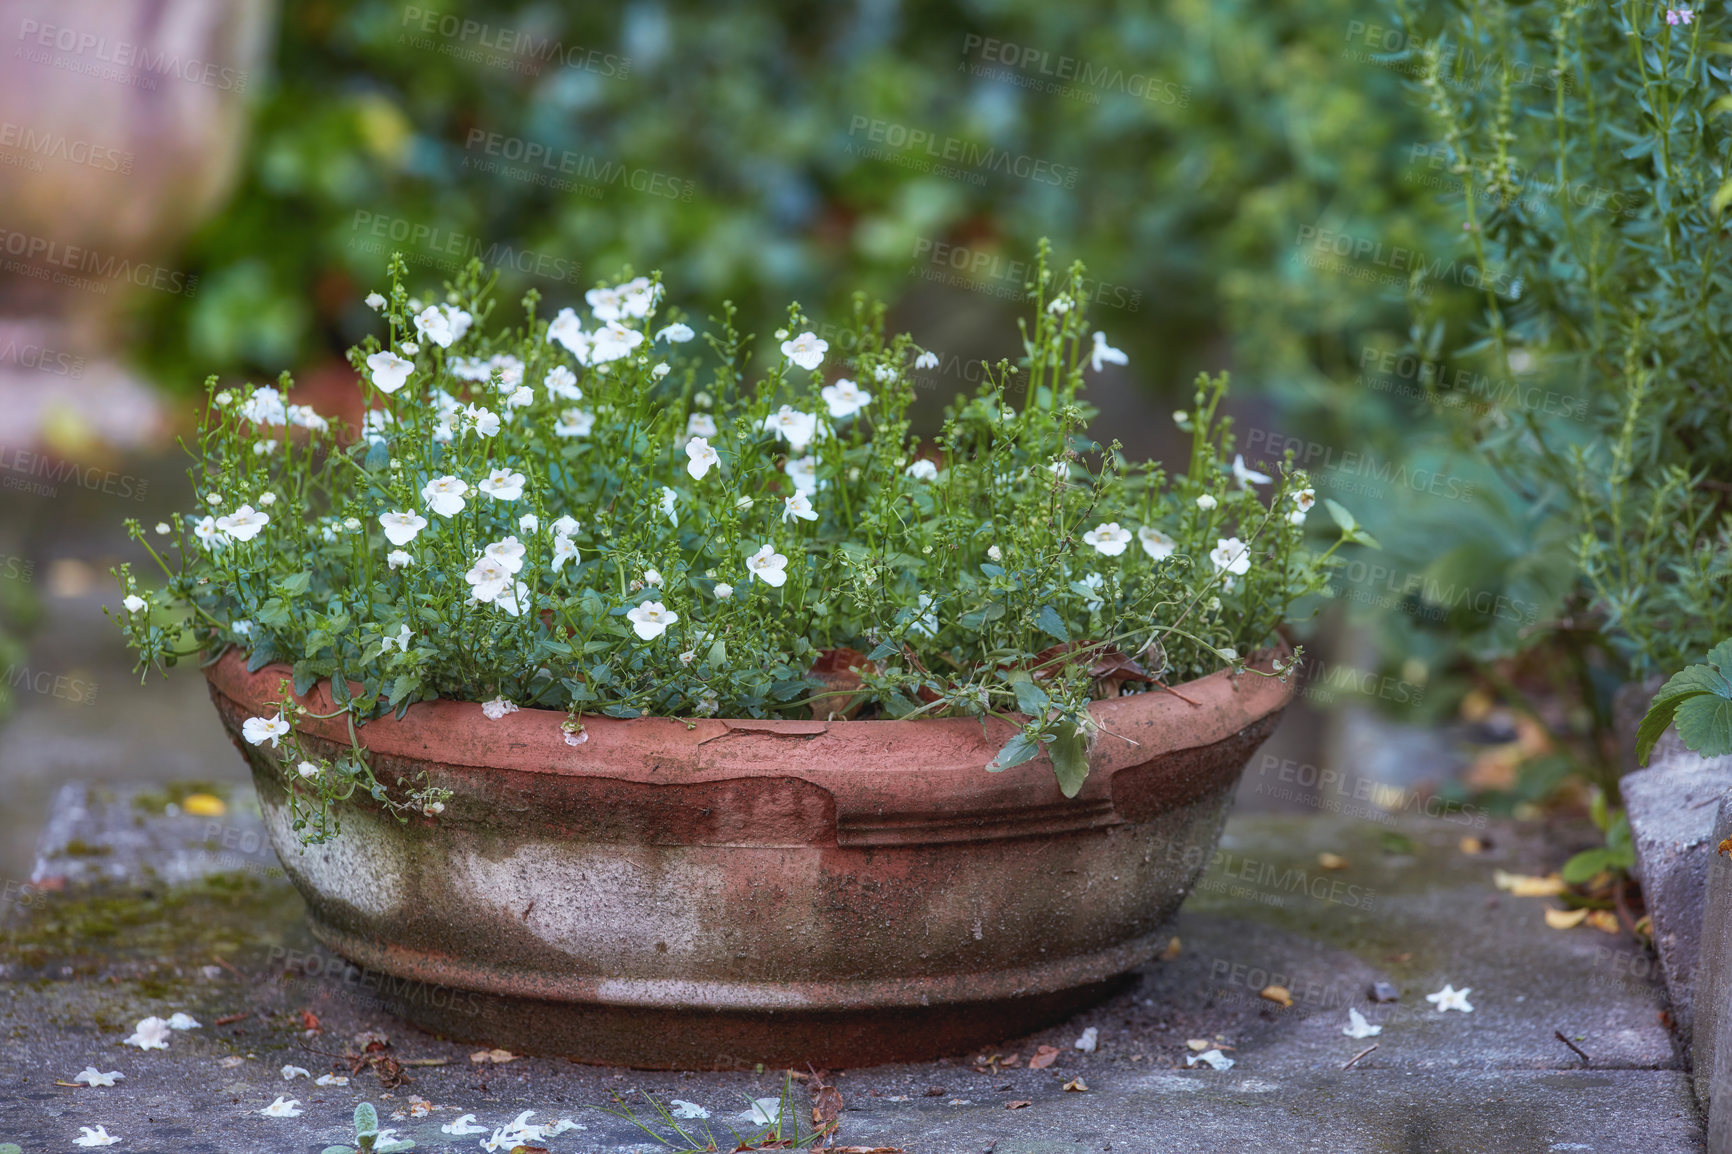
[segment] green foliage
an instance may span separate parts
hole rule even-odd
[[[1639,764],[1646,765],[1654,745],[1669,727],[1675,723],[1681,740],[1686,747],[1705,756],[1714,757],[1732,754],[1732,679],[1727,675],[1732,669],[1732,640],[1724,640],[1709,651],[1704,663],[1690,665],[1672,676],[1655,695],[1638,731],[1636,753]]]
[[[1563,881],[1571,885],[1585,885],[1602,872],[1627,872],[1634,866],[1634,853],[1627,813],[1621,809],[1610,809],[1604,791],[1596,790],[1590,808],[1591,817],[1605,836],[1605,845],[1577,853],[1566,862],[1559,873]]]
[[[355,1146],[338,1145],[325,1148],[320,1154],[398,1154],[415,1148],[416,1144],[412,1139],[397,1138],[394,1130],[380,1130],[377,1109],[369,1101],[358,1104],[354,1112]]]

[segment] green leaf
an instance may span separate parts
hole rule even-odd
[[[1074,798],[1079,792],[1088,774],[1087,747],[1086,736],[1070,723],[1060,721],[1060,732],[1047,747],[1061,792],[1066,798]]]
[[[880,661],[898,651],[897,646],[889,642],[883,642],[876,646],[868,655],[868,660],[874,662]]]
[[[359,1154],[354,1147],[346,1146],[332,1146],[324,1149],[320,1154]],[[8,1147],[0,1146],[0,1154],[7,1154]],[[16,1147],[12,1147],[11,1150],[16,1150]]]
[[[303,594],[309,589],[311,581],[311,572],[304,571],[280,579],[273,583],[273,588],[282,595],[291,597]]]
[[[1040,742],[1031,739],[1024,733],[1018,731],[1000,750],[993,760],[986,767],[989,772],[998,772],[1028,762],[1038,755],[1041,749]]]
[[[1042,606],[1037,615],[1036,624],[1041,631],[1061,642],[1069,642],[1071,639],[1062,619],[1051,604]]]
[[[707,662],[714,669],[720,668],[725,664],[727,655],[725,640],[719,639],[713,643],[708,653]]]
[[[1710,206],[1712,213],[1718,217],[1732,201],[1732,179],[1728,179],[1720,186],[1711,199]],[[1722,98],[1714,103],[1717,105],[1727,103],[1728,98]]]
[[[1684,701],[1676,708],[1675,723],[1681,740],[1686,747],[1707,757],[1716,757],[1732,754],[1732,699],[1710,694],[1701,694]]]
[[[1721,702],[1732,701],[1732,683],[1722,670],[1732,666],[1732,641],[1721,641],[1709,654],[1709,663],[1688,666],[1669,679],[1656,694],[1638,729],[1636,749],[1638,764],[1646,766],[1653,747],[1687,703],[1705,696]],[[1691,731],[1694,738],[1685,735],[1683,724],[1679,724],[1680,737],[1689,748],[1710,757],[1732,752],[1732,735],[1727,722],[1710,701],[1691,711]]]
[[[1041,717],[1050,702],[1049,696],[1031,680],[1020,680],[1012,683],[1020,711],[1032,717]]]
[[[1332,499],[1324,498],[1325,509],[1344,534],[1353,535],[1358,531],[1358,523],[1352,514],[1344,507]]]
[[[355,1109],[353,1119],[357,1138],[378,1133],[378,1118],[376,1108],[369,1102],[361,1102]]]
[[[1585,883],[1604,870],[1625,870],[1632,864],[1633,858],[1627,851],[1622,853],[1608,847],[1598,847],[1573,855],[1560,870],[1561,879],[1568,884],[1577,885]]]

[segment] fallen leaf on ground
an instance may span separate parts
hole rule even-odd
[[[1732,837],[1728,837],[1720,842],[1717,848],[1717,853],[1732,857]]]
[[[1259,996],[1266,1000],[1279,1004],[1286,1008],[1290,1008],[1294,1004],[1291,994],[1287,988],[1277,985],[1268,985],[1261,990]]]
[[[1162,961],[1172,961],[1180,955],[1182,948],[1181,938],[1174,936],[1169,941],[1167,945],[1156,958]]]
[[[478,1064],[490,1062],[496,1064],[507,1063],[516,1060],[518,1056],[505,1049],[495,1049],[474,1052],[469,1055],[471,1062]]]
[[[1016,1110],[1028,1107],[1032,1105],[1032,1100],[1014,1100],[1006,1103],[1004,1107],[1008,1110]]]
[[[1079,1076],[1063,1084],[1064,1091],[1079,1092],[1085,1092],[1089,1089]]]
[[[1212,1043],[1206,1039],[1189,1039],[1186,1044],[1190,1050],[1199,1052],[1208,1050],[1212,1047]]]
[[[1611,911],[1603,910],[1594,910],[1587,915],[1586,923],[1596,929],[1609,934],[1616,934],[1620,932],[1620,927],[1616,917]]]
[[[841,1093],[834,1085],[824,1083],[811,1086],[810,1091],[812,1120],[814,1125],[820,1127],[837,1120],[842,1112],[844,1103]]]
[[[1565,884],[1556,873],[1542,877],[1530,875],[1512,874],[1498,868],[1493,874],[1494,883],[1498,889],[1519,897],[1546,897],[1557,896],[1565,891]]]
[[[1458,844],[1461,852],[1470,855],[1478,855],[1486,850],[1486,843],[1478,837],[1468,836],[1461,838]]]
[[[1544,920],[1550,928],[1561,930],[1573,928],[1579,925],[1587,918],[1589,911],[1585,908],[1580,908],[1573,910],[1566,910],[1549,907],[1544,910]]]
[[[304,1029],[311,1031],[317,1031],[322,1029],[320,1019],[309,1009],[303,1009],[301,1013],[302,1025]]]
[[[249,1016],[247,1012],[241,1012],[233,1014],[227,1015],[217,1018],[214,1023],[217,1026],[223,1026],[232,1024],[245,1019]]]
[[[1042,1045],[1037,1048],[1037,1052],[1028,1059],[1028,1069],[1043,1069],[1052,1065],[1056,1060],[1060,1052],[1058,1048],[1048,1045]]]
[[[207,793],[194,793],[186,796],[181,803],[182,812],[190,815],[204,817],[218,817],[226,814],[227,806],[220,797]]]
[[[1331,852],[1321,852],[1318,859],[1320,867],[1326,870],[1339,870],[1346,869],[1350,864],[1346,858]]]

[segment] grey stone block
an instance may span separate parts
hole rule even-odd
[[[1715,852],[1706,876],[1706,898],[1695,991],[1696,1025],[1692,1059],[1694,1089],[1699,1103],[1710,1112],[1710,1134],[1718,1133],[1719,1141],[1710,1143],[1710,1150],[1732,1150],[1732,1041],[1726,1037],[1732,1026],[1732,1014],[1728,1014],[1728,999],[1732,997],[1732,862]],[[1715,846],[1732,834],[1732,794],[1722,796],[1711,836]]]
[[[1732,757],[1708,759],[1673,745],[1664,751],[1652,767],[1623,777],[1621,787],[1630,822],[1635,853],[1635,875],[1641,883],[1653,925],[1654,941],[1672,1004],[1673,1018],[1687,1054],[1691,1045],[1693,1021],[1693,986],[1702,929],[1705,888],[1714,846],[1715,804],[1732,785]]]

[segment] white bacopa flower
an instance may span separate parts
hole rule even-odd
[[[244,504],[233,512],[217,519],[215,527],[229,537],[242,542],[249,541],[261,532],[270,519],[269,515],[261,511],[255,511],[251,505]]]
[[[429,523],[425,518],[411,511],[392,511],[380,515],[378,519],[389,542],[400,547],[412,542],[422,529]]]
[[[168,535],[172,530],[171,526],[166,522],[158,522],[154,528],[157,535]]]
[[[663,290],[661,285],[650,281],[649,277],[639,276],[619,286],[621,297],[620,306],[625,315],[638,319],[646,319],[659,300]]]
[[[1138,530],[1137,536],[1142,547],[1150,558],[1159,561],[1173,554],[1177,543],[1168,535],[1150,526],[1144,526]]]
[[[512,501],[520,499],[523,495],[526,478],[523,474],[501,466],[492,470],[477,486],[480,491],[497,500]]]
[[[440,1127],[442,1133],[454,1136],[465,1136],[487,1132],[487,1128],[476,1124],[476,1115],[468,1113],[462,1115],[452,1123],[445,1124]]]
[[[786,569],[788,562],[788,557],[775,551],[772,545],[766,544],[745,560],[746,567],[751,577],[760,580],[773,587],[781,587],[787,579]]]
[[[168,1020],[152,1015],[137,1022],[134,1033],[125,1040],[124,1044],[144,1050],[166,1050],[172,1033]],[[249,735],[248,740],[253,741]]]
[[[484,438],[491,438],[499,433],[502,423],[498,414],[485,407],[470,404],[462,410],[462,424],[464,428],[471,429]]]
[[[685,451],[689,459],[686,466],[688,473],[695,479],[702,479],[711,468],[719,464],[719,456],[707,439],[701,436],[694,436],[685,444]]]
[[[713,690],[706,689],[700,694],[694,707],[694,712],[700,716],[714,716],[719,710],[719,698]]]
[[[1087,1053],[1095,1053],[1098,1046],[1098,1028],[1092,1026],[1084,1029],[1079,1037],[1075,1040],[1074,1046],[1077,1050]]]
[[[297,1077],[311,1078],[310,1071],[302,1067],[291,1065],[284,1065],[281,1069],[281,1074],[284,1080],[289,1081]]]
[[[1467,1001],[1467,995],[1472,992],[1470,988],[1455,989],[1447,983],[1441,991],[1425,995],[1426,1000],[1434,1003],[1440,1013],[1452,1010],[1469,1013],[1473,1012],[1474,1007]]]
[[[732,585],[724,582],[718,582],[714,588],[714,596],[718,599],[723,600],[730,599],[734,590]]]
[[[810,496],[818,491],[820,484],[817,476],[818,460],[816,456],[809,455],[799,458],[791,458],[784,464],[784,472],[790,478],[798,493]]]
[[[73,1140],[74,1144],[81,1147],[102,1147],[118,1143],[122,1140],[120,1136],[109,1135],[104,1126],[100,1124],[94,1127],[86,1126],[80,1126],[81,1136]]]
[[[351,516],[344,519],[342,523],[344,529],[351,532],[358,531],[361,527],[361,523],[359,519]]]
[[[797,492],[785,498],[782,519],[785,523],[790,523],[797,519],[811,521],[817,520],[817,514],[806,494]]]
[[[708,438],[717,436],[717,425],[713,417],[705,413],[694,413],[688,417],[686,432],[688,436],[698,436]]]
[[[1104,332],[1096,331],[1093,335],[1093,343],[1090,355],[1090,364],[1093,371],[1100,372],[1105,363],[1124,365],[1128,364],[1128,357],[1126,353],[1107,344]]]
[[[268,507],[274,505],[277,499],[276,494],[270,491],[265,491],[260,494],[258,498],[259,505]]]
[[[674,1099],[669,1102],[672,1108],[671,1113],[675,1118],[686,1120],[696,1120],[710,1118],[710,1111],[697,1104],[686,1100]]]
[[[518,521],[518,526],[520,531],[529,532],[533,532],[539,529],[539,518],[534,512],[522,514]]]
[[[147,607],[147,600],[135,594],[130,594],[124,598],[122,604],[128,613],[135,614]]]
[[[411,565],[415,560],[406,550],[398,549],[388,553],[386,559],[389,569],[393,570]]]
[[[345,1086],[349,1084],[349,1077],[331,1074],[324,1074],[314,1079],[314,1084],[320,1086]]]
[[[286,407],[286,416],[289,424],[315,431],[327,431],[330,423],[311,407],[306,405],[293,404]],[[267,444],[275,445],[274,441]]]
[[[1299,511],[1308,512],[1313,506],[1315,502],[1315,491],[1308,487],[1293,492],[1292,498]]]
[[[989,560],[995,563],[1003,561],[1003,555],[1001,550],[996,544],[988,547],[987,554]]]
[[[405,384],[414,369],[414,363],[390,351],[382,351],[371,355],[366,360],[374,386],[386,394],[393,394]]]
[[[513,571],[496,558],[483,556],[465,573],[465,580],[472,588],[471,595],[478,602],[486,603],[494,601],[509,585]]]
[[[1351,1038],[1358,1040],[1378,1035],[1382,1032],[1382,1027],[1371,1025],[1360,1011],[1355,1007],[1349,1007],[1350,1023],[1342,1029],[1343,1034]]]
[[[430,480],[420,492],[428,508],[437,515],[448,517],[461,513],[466,506],[464,497],[469,488],[467,483],[451,474]]]
[[[189,1015],[182,1012],[176,1012],[168,1019],[167,1024],[171,1029],[179,1031],[203,1028],[201,1024]]]
[[[661,486],[659,506],[662,511],[676,527],[678,523],[676,508],[678,493],[670,487]]]
[[[656,333],[655,338],[657,342],[683,343],[691,341],[695,335],[694,331],[688,326],[683,323],[676,322],[663,328]]]
[[[277,388],[270,386],[257,386],[241,408],[240,415],[243,420],[256,424],[281,426],[287,423],[287,416],[283,396]]]
[[[1046,310],[1056,315],[1063,315],[1069,312],[1074,306],[1074,302],[1068,294],[1060,293],[1049,302]]]
[[[381,653],[391,652],[393,648],[400,652],[406,652],[413,637],[413,633],[407,624],[400,624],[398,630],[395,634],[384,634],[381,638]]]
[[[412,357],[418,354],[421,347],[417,342],[411,341],[403,341],[399,347],[407,354]]]
[[[784,403],[777,412],[765,418],[762,426],[765,431],[772,432],[783,438],[795,452],[803,451],[817,434],[817,416],[797,410]]]
[[[230,627],[233,633],[238,637],[247,637],[252,634],[254,627],[253,623],[249,620],[245,619],[237,619],[232,622]]]
[[[659,571],[652,568],[644,571],[642,578],[643,585],[648,586],[660,587],[664,584],[664,580]]]
[[[933,369],[939,367],[939,357],[931,351],[924,351],[915,358],[914,367],[919,370]]]
[[[534,392],[526,386],[519,386],[504,398],[503,403],[506,409],[513,413],[518,409],[526,407],[534,403]]]
[[[800,368],[810,371],[815,370],[820,366],[829,347],[828,342],[819,338],[813,333],[808,331],[782,343],[780,347],[783,355]]]
[[[310,779],[318,776],[320,772],[320,766],[310,761],[303,760],[297,766],[297,772],[299,776],[305,779]]]
[[[552,533],[559,536],[575,536],[581,527],[579,522],[568,515],[562,515],[554,521],[550,527]]]
[[[437,344],[442,348],[449,348],[455,339],[449,317],[439,306],[429,306],[413,316],[413,323],[418,335]]]
[[[616,321],[608,321],[592,338],[590,357],[592,363],[600,365],[621,359],[627,356],[644,341],[643,333],[628,328]]]
[[[1236,454],[1232,467],[1232,474],[1236,482],[1241,489],[1248,488],[1250,484],[1268,484],[1273,480],[1269,475],[1253,470],[1246,466],[1242,455]]]
[[[778,1097],[767,1097],[754,1100],[749,1109],[738,1116],[753,1125],[776,1125],[781,1115],[783,1100]]]
[[[525,582],[518,581],[511,587],[503,590],[494,597],[492,602],[494,606],[512,617],[517,617],[532,604],[531,592]]]
[[[623,294],[618,287],[599,287],[585,292],[585,300],[591,307],[591,311],[597,319],[605,322],[619,320],[623,314]]]
[[[387,409],[368,410],[363,416],[362,427],[363,435],[369,444],[383,443],[388,440],[386,426],[394,422],[394,417]]]
[[[680,620],[678,614],[668,608],[660,601],[645,601],[628,611],[625,617],[632,622],[635,634],[642,640],[652,640],[662,635],[670,625]]]
[[[556,535],[553,541],[551,570],[557,573],[566,562],[579,563],[581,559],[578,549],[571,537],[564,535]]]
[[[273,748],[277,747],[279,738],[289,733],[291,727],[279,712],[274,718],[253,717],[243,721],[243,737],[251,744],[257,746],[268,741]]]
[[[379,292],[375,291],[369,293],[364,299],[364,304],[369,308],[375,311],[381,310],[387,302],[386,298]]]
[[[501,696],[495,698],[482,704],[482,713],[490,720],[499,720],[511,713],[519,711],[519,706]]]
[[[93,1088],[100,1087],[113,1087],[117,1081],[125,1079],[125,1075],[119,1071],[101,1072],[94,1066],[88,1066],[73,1078],[74,1082],[85,1084]]]
[[[696,660],[696,654],[695,650],[687,650],[678,654],[678,659],[682,665],[689,666]]]
[[[1306,523],[1307,517],[1307,513],[1303,510],[1295,510],[1289,514],[1287,519],[1290,524],[1296,526],[1302,526]]]
[[[1195,504],[1198,509],[1205,511],[1216,509],[1218,502],[1212,495],[1204,494],[1196,498]]]
[[[862,389],[853,381],[843,378],[821,389],[821,396],[828,407],[831,416],[838,420],[851,417],[868,406],[872,398],[870,392]]]
[[[1216,547],[1208,555],[1217,572],[1224,571],[1235,576],[1244,575],[1250,568],[1250,547],[1236,536],[1228,538],[1218,538]]]
[[[1106,522],[1082,534],[1082,541],[1106,556],[1118,556],[1124,553],[1133,535],[1115,522]]]
[[[256,1112],[262,1115],[273,1118],[292,1118],[300,1116],[302,1112],[299,1099],[289,1099],[284,1096],[278,1096],[276,1100],[269,1106]]]
[[[581,319],[574,309],[567,307],[561,309],[548,326],[547,337],[548,342],[557,342],[578,358],[580,362],[587,363],[589,352],[589,340],[583,329]]]
[[[931,482],[938,478],[939,470],[935,462],[925,458],[921,458],[910,464],[905,471],[906,475],[917,480]]]
[[[588,437],[593,427],[595,418],[592,413],[576,408],[568,408],[561,411],[553,431],[556,435],[562,437]]]
[[[583,393],[577,382],[576,376],[566,366],[558,365],[548,371],[544,379],[544,385],[550,400],[562,399],[572,401],[580,401],[583,397]]]

